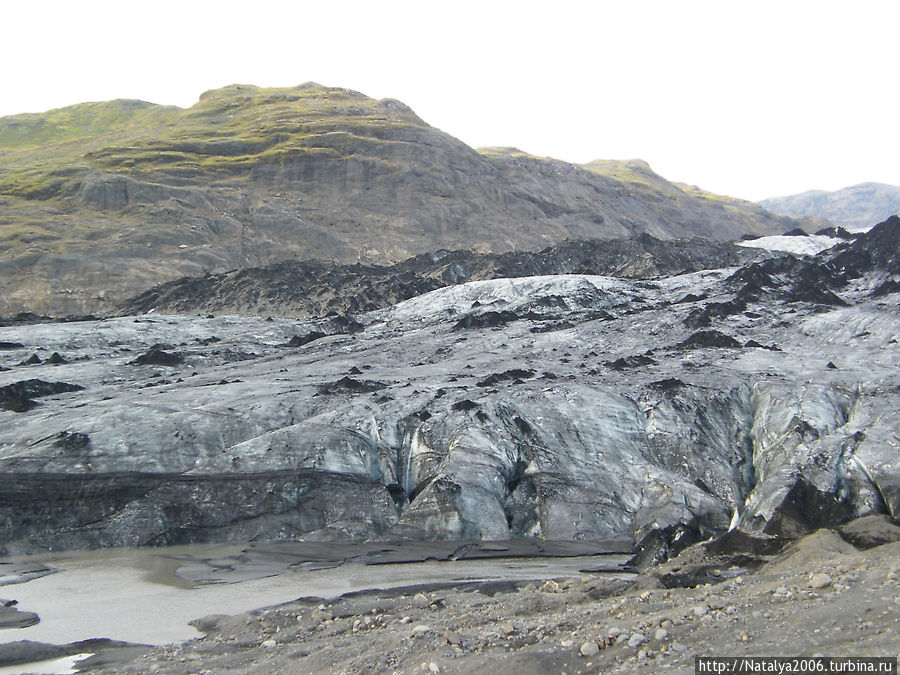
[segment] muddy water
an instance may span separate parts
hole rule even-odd
[[[68,675],[76,672],[77,664],[81,661],[93,655],[89,653],[84,653],[61,658],[5,667],[0,667],[0,675],[23,675],[27,674],[52,675]]]
[[[61,571],[23,583],[0,586],[0,597],[18,600],[18,609],[39,613],[40,623],[29,628],[0,630],[0,643],[24,639],[59,644],[99,637],[145,644],[162,644],[187,640],[199,635],[187,622],[209,614],[234,614],[307,596],[330,598],[350,591],[456,581],[541,579],[574,574],[598,564],[615,565],[624,561],[625,556],[606,555],[563,558],[537,558],[441,561],[372,565],[347,563],[328,569],[310,569],[288,564],[262,565],[241,558],[242,546],[222,545],[98,551],[32,556],[15,561],[41,562]],[[197,583],[197,565],[209,566],[208,579],[229,578],[237,580],[229,583]],[[190,581],[178,575],[178,571],[191,568]],[[227,568],[228,575],[217,574]]]

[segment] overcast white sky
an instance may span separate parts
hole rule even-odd
[[[644,158],[666,178],[753,200],[816,188],[833,189],[869,180],[900,185],[898,29],[900,5],[896,0],[602,1],[359,2],[114,1],[45,2],[3,2],[0,25],[0,115],[39,111],[83,101],[130,98],[189,107],[203,91],[233,83],[286,86],[312,81],[405,101],[426,121],[474,146],[511,144],[531,153],[582,163],[596,158]]]

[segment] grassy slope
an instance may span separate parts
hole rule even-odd
[[[725,229],[730,233],[774,230],[773,219],[755,206],[684,189],[659,177],[642,162],[596,162],[580,167],[506,148],[486,148],[479,153],[426,124],[401,102],[377,101],[350,90],[310,84],[273,90],[238,84],[207,92],[189,109],[126,100],[81,104],[42,113],[0,118],[0,315],[22,306],[50,313],[85,312],[175,277],[300,258],[392,262],[438,247],[496,251],[540,248],[567,238],[622,236],[646,230],[664,238]]]
[[[629,187],[635,195],[644,200],[653,201],[664,198],[679,206],[686,207],[692,203],[720,209],[728,213],[730,218],[736,219],[745,223],[747,232],[754,231],[753,222],[758,219],[766,217],[765,211],[757,205],[748,201],[709,192],[695,186],[668,181],[652,171],[649,165],[642,160],[596,160],[582,166],[593,172],[621,182]]]
[[[13,196],[28,199],[49,199],[61,194],[85,171],[99,170],[143,176],[154,175],[157,179],[194,177],[207,183],[264,162],[276,162],[297,153],[320,153],[332,156],[355,153],[364,140],[373,140],[404,126],[424,126],[423,122],[402,105],[375,101],[352,91],[309,84],[293,88],[265,89],[240,84],[208,92],[189,110],[124,100],[81,104],[44,113],[0,118],[0,196]]]
[[[634,190],[647,196],[651,194],[662,195],[681,202],[687,197],[721,205],[734,211],[742,211],[749,208],[755,210],[756,206],[749,202],[708,192],[694,186],[670,182],[652,171],[649,165],[642,160],[595,160],[582,166],[595,173],[612,178],[626,184]]]
[[[134,230],[147,227],[141,214],[126,212],[100,212],[83,203],[73,205],[67,198],[87,172],[130,175],[138,179],[162,183],[244,187],[242,176],[258,164],[274,164],[300,153],[338,158],[363,153],[378,136],[388,137],[410,127],[428,127],[404,105],[394,101],[376,101],[354,91],[309,83],[298,87],[265,89],[246,85],[234,85],[204,93],[193,107],[186,109],[130,100],[84,103],[37,114],[24,114],[0,118],[0,253],[20,255],[88,251],[101,240],[107,248]]]
[[[205,93],[193,107],[185,109],[130,100],[85,103],[37,114],[25,114],[0,118],[0,207],[13,204],[11,197],[33,200],[50,200],[65,194],[86,171],[98,171],[123,174],[163,182],[185,183],[193,180],[205,184],[223,183],[262,163],[276,164],[301,154],[337,157],[364,154],[369,143],[385,143],[405,127],[427,127],[413,112],[398,102],[378,102],[352,91],[308,83],[297,87],[264,89],[248,85],[234,85]],[[644,161],[597,160],[582,167],[623,184],[637,197],[655,204],[669,199],[680,204],[695,199],[739,213],[759,210],[751,203],[707,193],[698,188],[673,184],[654,173]],[[478,151],[485,156],[532,157],[516,148],[483,148]]]
[[[628,189],[632,195],[649,202],[659,202],[663,200],[670,200],[675,204],[683,205],[689,201],[696,200],[726,208],[737,214],[743,214],[748,211],[760,212],[760,208],[751,202],[708,192],[694,186],[671,182],[654,172],[646,161],[636,159],[630,160],[597,160],[581,165],[582,168],[620,183]],[[491,146],[477,149],[480,153],[488,157],[505,157],[541,159],[516,148]]]

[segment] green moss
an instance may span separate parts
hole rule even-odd
[[[0,241],[7,245],[20,244],[31,244],[41,242],[54,241],[59,239],[59,234],[55,233],[36,225],[25,225],[27,226],[6,227],[0,226]]]
[[[81,139],[126,129],[130,126],[142,126],[163,120],[173,115],[178,108],[160,106],[140,101],[117,100],[105,102],[79,104],[38,114],[24,114],[0,118],[0,149],[20,149]]]
[[[134,101],[117,101],[81,104],[44,113],[0,117],[0,193],[30,199],[47,199],[59,195],[85,171],[96,170],[127,174],[188,176],[193,173],[208,174],[211,180],[221,172],[239,171],[265,162],[280,162],[303,156],[339,157],[360,154],[360,139],[365,139],[365,147],[377,155],[377,144],[388,142],[397,129],[424,124],[412,113],[396,106],[386,105],[349,90],[307,84],[298,87],[265,89],[246,85],[234,85],[206,93],[188,110]]]
[[[60,194],[66,185],[68,180],[65,176],[58,175],[53,172],[48,172],[37,169],[35,170],[8,171],[0,173],[0,193],[10,196],[20,197],[26,199],[49,199]]]
[[[534,155],[532,155],[514,147],[500,146],[487,146],[485,147],[481,147],[476,150],[478,153],[490,157],[502,157],[525,158],[532,158],[539,159]]]
[[[612,178],[619,181],[636,185],[650,186],[657,188],[663,185],[672,185],[652,170],[650,166],[642,160],[595,160],[582,166],[594,173]]]

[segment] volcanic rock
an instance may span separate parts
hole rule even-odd
[[[511,322],[521,319],[515,312],[509,311],[488,311],[469,315],[460,320],[453,326],[453,330],[493,327],[503,326]]]
[[[697,331],[680,343],[675,347],[682,349],[694,349],[706,347],[735,348],[740,348],[741,346],[737,340],[716,330]]]
[[[728,244],[697,239],[662,241],[647,234],[637,238],[567,242],[538,251],[495,254],[476,254],[470,251],[441,251],[420,255],[387,267],[376,265],[339,265],[314,261],[286,262],[260,268],[251,268],[223,274],[184,278],[154,288],[121,304],[118,310],[123,313],[140,313],[152,311],[201,312],[210,310],[282,316],[321,317],[349,312],[372,311],[447,286],[470,281],[552,274],[611,274],[637,278],[739,264],[760,256],[759,252]],[[327,332],[355,332],[350,325],[341,325],[343,317],[332,317]],[[597,318],[611,318],[610,314],[600,311]]]
[[[884,514],[873,514],[849,522],[841,526],[838,531],[843,538],[858,548],[866,549],[892,542],[900,541],[900,526]]]
[[[180,354],[173,352],[165,351],[162,345],[152,345],[144,354],[129,362],[129,365],[134,365],[138,366],[149,365],[176,366],[184,362],[184,357]]]
[[[533,370],[517,369],[512,369],[499,373],[495,373],[476,383],[480,387],[488,387],[505,381],[514,380],[522,380],[534,377],[535,373]]]
[[[288,347],[300,347],[321,338],[326,337],[326,334],[319,331],[312,331],[302,336],[294,336],[284,345]]]
[[[32,399],[63,393],[78,391],[84,389],[84,387],[63,382],[48,382],[36,379],[21,381],[0,387],[0,408],[14,412],[26,412],[39,404]]]
[[[358,380],[345,376],[336,381],[321,385],[318,390],[320,394],[355,393],[367,393],[381,390],[389,386],[383,383],[367,380]]]

